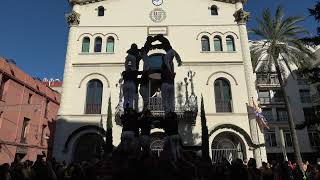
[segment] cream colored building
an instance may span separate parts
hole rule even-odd
[[[255,115],[251,110],[249,114],[247,106],[252,100],[257,98],[250,56],[246,25],[248,18],[248,13],[242,10],[246,0],[190,0],[186,1],[182,0],[142,0],[138,1],[126,0],[119,1],[113,0],[69,0],[73,11],[66,17],[70,26],[63,83],[63,91],[56,131],[56,135],[54,147],[54,156],[59,160],[84,160],[88,154],[100,151],[107,114],[109,95],[112,99],[112,109],[115,117],[119,98],[119,80],[124,69],[124,61],[127,51],[132,43],[136,43],[139,48],[143,46],[148,35],[164,34],[170,41],[173,47],[181,56],[183,63],[181,67],[175,67],[176,74],[175,83],[178,90],[178,84],[182,84],[181,94],[185,97],[185,86],[184,79],[190,70],[196,73],[193,79],[195,94],[198,98],[198,105],[203,94],[210,139],[210,151],[213,159],[217,161],[223,156],[227,157],[248,159],[254,157],[260,162],[266,159],[266,151],[264,145],[264,136],[257,127]],[[201,143],[201,133],[200,112],[195,121],[191,123],[184,118],[180,118],[179,125],[184,145],[190,149],[198,150]],[[161,150],[161,138],[163,134],[161,129],[152,129],[154,140],[152,147],[154,151]],[[121,127],[113,121],[113,140],[115,146],[120,143]],[[153,51],[148,54],[157,53],[165,53],[160,51]],[[176,90],[176,96],[180,93]]]

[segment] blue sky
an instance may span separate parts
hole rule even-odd
[[[21,68],[32,76],[43,78],[43,77],[62,78],[63,74],[66,47],[67,43],[68,29],[64,16],[69,10],[68,0],[2,0],[0,8],[0,56],[15,60],[20,68]],[[306,21],[301,24],[315,35],[316,23],[312,17],[308,17],[308,13],[307,8],[311,7],[315,4],[316,0],[248,0],[245,9],[251,13],[251,19],[248,25],[250,27],[255,27],[255,17],[259,16],[264,8],[276,9],[277,5],[283,5],[285,9],[286,15],[298,15],[307,16]]]

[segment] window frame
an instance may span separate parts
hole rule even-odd
[[[97,53],[101,53],[102,51],[102,43],[103,45],[102,38],[99,36],[95,38],[94,45],[94,52]],[[100,44],[98,44],[98,39],[99,41]]]
[[[90,52],[90,48],[91,40],[90,38],[86,36],[86,38],[85,36],[82,40],[82,47],[81,52],[84,53],[89,53]],[[88,40],[88,42],[85,42],[85,40]],[[86,44],[87,47],[85,47]]]
[[[103,97],[103,83],[101,80],[97,79],[93,79],[89,81],[88,82],[86,88],[87,88],[86,97],[85,110],[85,114],[101,114]],[[92,85],[89,83],[93,83],[93,87],[89,87]],[[90,90],[89,92],[89,88],[93,88]],[[99,97],[99,99],[96,103],[96,101]],[[101,88],[100,90],[97,88]],[[101,87],[98,86],[101,85]],[[93,102],[93,103],[91,102],[92,100]],[[88,93],[93,93],[91,94]]]
[[[214,40],[213,38],[214,44],[214,51],[217,52],[223,52],[223,50],[222,37],[218,35],[214,36]],[[216,43],[217,42],[219,41],[219,47],[218,46]],[[216,40],[217,38],[218,40],[218,41]]]
[[[22,123],[22,128],[20,136],[20,143],[25,143],[23,144],[27,143],[28,130],[30,122],[30,119],[25,117],[24,116],[23,125]]]
[[[210,38],[207,36],[205,35],[201,37],[201,48],[202,52],[210,52],[211,51],[210,44]],[[204,43],[206,43],[207,47],[207,49],[205,49],[205,47]]]
[[[210,12],[211,16],[218,16],[219,15],[218,8],[216,5],[212,5],[210,8]]]
[[[233,36],[229,35],[226,37],[226,39],[227,51],[230,52],[235,52],[236,51],[235,42],[235,38]],[[232,50],[229,49],[228,41],[229,42],[231,42],[227,40],[230,39],[232,44]]]
[[[103,17],[105,14],[105,8],[102,6],[100,6],[97,8],[98,12],[98,17]]]
[[[115,38],[113,36],[109,36],[107,39],[106,44],[106,52],[109,53],[114,53],[115,47]],[[108,51],[108,47],[110,46],[107,46],[111,43],[113,43],[112,50],[113,51]],[[108,41],[111,40],[113,41]]]
[[[232,99],[232,90],[230,82],[227,79],[223,78],[219,78],[214,81],[214,95],[216,108],[216,112],[219,113],[231,113],[233,112]],[[225,98],[225,93],[226,93],[224,89],[224,82],[226,83],[225,85],[227,85],[229,92],[227,92],[229,96],[229,98],[228,100],[226,96]],[[216,87],[218,87],[219,91],[220,92],[215,91],[217,90]],[[222,105],[222,107],[218,107]],[[218,84],[218,86],[215,85]],[[219,94],[221,95],[218,95]]]

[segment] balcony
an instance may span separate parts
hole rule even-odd
[[[195,121],[198,111],[198,107],[197,98],[195,95],[194,97],[190,96],[189,98],[175,98],[175,112],[178,116],[178,120],[182,120],[188,122],[192,123],[191,124],[195,123]],[[162,119],[165,115],[165,114],[161,97],[150,97],[148,102],[147,107],[151,112],[154,118],[154,120]],[[116,121],[120,122],[118,118],[123,114],[124,110],[122,106],[122,102],[120,102],[117,107],[116,117]],[[138,104],[138,110],[139,112],[143,111],[143,99],[139,97]]]
[[[284,101],[284,97],[272,97],[274,98],[268,97],[259,97],[259,104],[263,105],[276,104],[282,104],[286,101]]]
[[[280,84],[276,74],[257,74],[257,78],[256,82],[257,86],[264,87],[280,87]]]

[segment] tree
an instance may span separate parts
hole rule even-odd
[[[107,155],[108,153],[112,153],[113,149],[113,144],[112,127],[113,127],[112,122],[112,113],[111,100],[111,96],[109,97],[108,106],[107,122],[106,125],[107,123],[106,138],[106,151]]]
[[[315,46],[320,45],[320,27],[317,28],[318,32],[318,35],[313,37],[303,38],[302,40],[306,43],[310,45],[314,45]],[[311,16],[313,16],[317,22],[320,22],[320,1],[317,1],[317,2],[314,7],[314,8],[307,9],[309,10],[310,17]]]
[[[209,139],[208,128],[206,123],[207,119],[206,120],[204,105],[203,98],[201,95],[201,120],[202,136],[202,157],[204,160],[208,160],[210,159],[209,150]]]
[[[250,30],[255,34],[264,40],[253,44],[251,50],[252,60],[255,65],[254,69],[261,72],[271,72],[275,70],[284,96],[285,104],[289,116],[288,121],[292,136],[294,152],[295,152],[296,161],[302,169],[302,161],[294,120],[292,114],[292,110],[286,90],[286,85],[284,81],[285,78],[283,73],[288,69],[292,74],[292,65],[299,67],[304,67],[311,64],[310,59],[314,59],[314,55],[302,42],[299,37],[300,35],[309,33],[305,29],[297,24],[305,19],[298,16],[284,17],[283,7],[278,7],[274,17],[269,9],[265,9],[262,14],[262,18],[257,18],[258,28]]]

